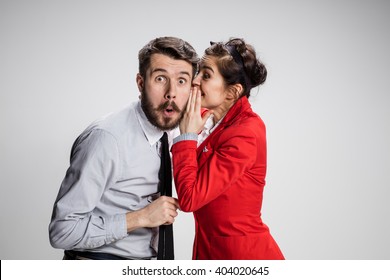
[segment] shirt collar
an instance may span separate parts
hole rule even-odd
[[[145,135],[150,145],[152,146],[158,142],[163,135],[163,131],[151,124],[147,118],[141,106],[141,102],[139,100],[136,107],[136,113],[138,120]]]
[[[204,130],[208,135],[211,134],[212,131],[215,130],[218,125],[222,122],[225,117],[224,115],[214,126],[214,119],[213,115],[210,115],[210,116],[207,120],[204,126]]]
[[[205,126],[204,124],[204,128],[203,130],[208,134],[210,134],[210,132],[213,127],[214,122],[213,121],[213,115],[210,115],[206,121]]]

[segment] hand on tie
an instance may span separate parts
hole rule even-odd
[[[161,196],[146,207],[141,210],[140,211],[142,215],[140,215],[140,224],[144,226],[141,227],[156,227],[162,225],[168,225],[173,223],[176,216],[178,215],[177,210],[179,206],[177,199],[175,198],[165,196]]]

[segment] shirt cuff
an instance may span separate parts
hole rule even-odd
[[[126,214],[117,214],[119,215],[114,215],[109,221],[107,226],[106,243],[111,243],[124,238],[128,235],[127,231]]]
[[[198,139],[198,134],[194,133],[186,133],[182,134],[178,136],[173,139],[173,144],[175,144],[179,142],[188,140],[197,141]]]

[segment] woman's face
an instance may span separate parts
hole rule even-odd
[[[223,78],[219,71],[216,63],[217,59],[216,57],[206,55],[202,59],[199,72],[193,81],[193,85],[199,87],[201,92],[201,106],[204,108],[211,109],[215,110],[224,105],[226,98],[226,94],[227,88]]]

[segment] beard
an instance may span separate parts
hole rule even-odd
[[[141,106],[149,122],[156,127],[162,130],[170,130],[176,128],[179,124],[183,117],[184,113],[176,104],[174,101],[167,101],[161,104],[156,108],[154,108],[148,96],[144,90],[141,93]],[[173,110],[179,113],[179,117],[176,120],[172,118],[162,116],[163,111],[169,106],[171,105]]]

